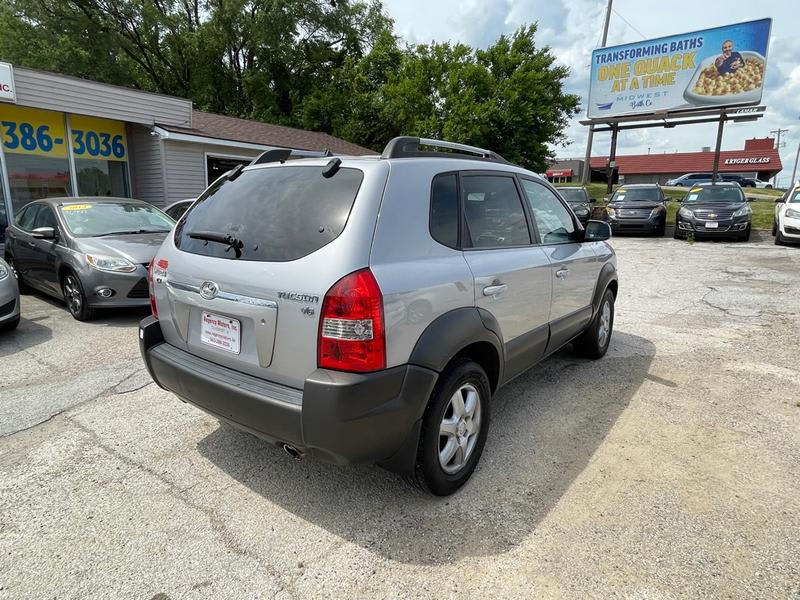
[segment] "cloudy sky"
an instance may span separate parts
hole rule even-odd
[[[756,122],[726,125],[722,149],[741,149],[746,138],[767,136],[772,129],[789,129],[781,155],[784,168],[778,182],[788,183],[800,137],[800,39],[797,35],[798,8],[797,0],[714,0],[672,0],[668,2],[642,2],[638,0],[614,0],[607,45],[626,43],[771,16],[773,20],[763,104],[767,105],[767,116]],[[535,21],[539,23],[538,44],[550,46],[559,61],[571,68],[567,89],[583,98],[582,114],[578,118],[585,118],[585,100],[588,90],[591,51],[599,44],[606,4],[605,0],[383,0],[386,10],[395,21],[397,31],[408,41],[414,43],[455,40],[482,47],[491,43],[502,34],[512,32],[521,25]],[[618,153],[694,151],[715,144],[716,124],[706,124],[665,129],[657,127],[621,133],[618,140]],[[567,131],[571,145],[554,149],[559,157],[583,157],[587,131],[575,120]],[[596,134],[593,154],[608,153],[610,133]]]

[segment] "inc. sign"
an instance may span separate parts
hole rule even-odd
[[[619,46],[596,49],[592,54],[592,65],[587,113],[590,118],[598,118],[651,113],[663,111],[758,103],[761,99],[765,74],[771,19],[763,19]]]
[[[12,102],[16,102],[16,97],[13,74],[13,68],[11,64],[5,63],[0,63],[0,101]]]

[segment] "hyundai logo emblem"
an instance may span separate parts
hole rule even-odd
[[[219,291],[218,285],[211,281],[204,281],[200,287],[200,295],[204,298],[208,300],[214,299],[217,295]]]

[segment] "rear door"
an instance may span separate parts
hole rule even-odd
[[[521,176],[520,181],[533,218],[542,248],[549,260],[551,281],[553,286],[551,307],[549,312],[550,332],[549,352],[558,348],[585,328],[591,318],[592,312],[591,303],[598,276],[599,265],[592,244],[581,242],[582,234],[571,212],[554,192],[541,182]]]
[[[497,320],[502,333],[506,352],[506,379],[514,376],[541,358],[545,352],[548,336],[548,320],[552,287],[550,263],[545,252],[533,243],[529,224],[514,175],[494,172],[466,173],[461,174],[460,185],[465,228],[464,255],[474,277],[476,305],[490,312]]]

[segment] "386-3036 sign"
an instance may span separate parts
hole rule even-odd
[[[67,157],[67,133],[63,114],[54,112],[16,106],[0,107],[0,137],[5,153],[36,155],[58,158]],[[70,127],[72,153],[76,158],[123,161],[127,159],[127,147],[124,124],[118,121],[73,115],[68,116]]]

